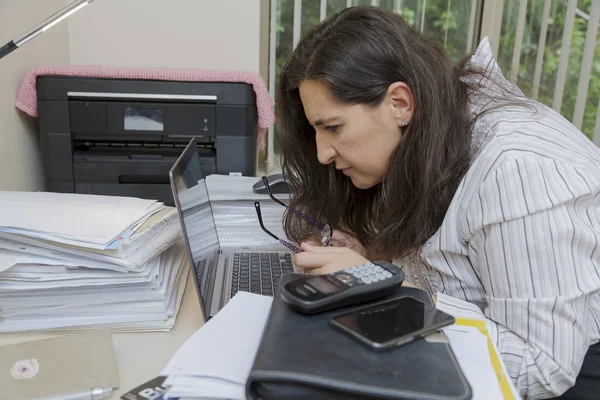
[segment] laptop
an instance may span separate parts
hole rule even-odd
[[[282,251],[281,244],[275,243],[262,246],[235,247],[223,246],[219,241],[211,203],[195,140],[193,137],[168,173],[189,259],[193,265],[196,288],[205,319],[212,317],[239,291],[243,291],[272,296],[281,275],[297,272],[297,268],[292,264],[292,252]]]

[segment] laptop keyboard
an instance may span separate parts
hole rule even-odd
[[[234,253],[233,274],[231,292],[231,298],[239,291],[243,291],[272,296],[274,293],[274,288],[278,283],[281,275],[293,273],[291,254],[287,253],[272,253],[244,252],[244,253]]]

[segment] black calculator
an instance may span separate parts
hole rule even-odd
[[[376,261],[363,264],[325,275],[302,275],[297,279],[284,285],[281,291],[281,298],[295,310],[304,314],[313,314],[371,301],[393,293],[396,287],[401,284],[404,279],[404,273],[400,268],[386,261]]]

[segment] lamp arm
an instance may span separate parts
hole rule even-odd
[[[21,35],[6,44],[0,48],[0,59],[15,50],[35,37],[49,29],[56,24],[93,1],[95,0],[76,0]]]
[[[7,55],[13,51],[18,48],[13,41],[11,41],[1,47],[0,48],[0,58],[2,58]]]

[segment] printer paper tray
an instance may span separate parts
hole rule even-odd
[[[182,150],[178,148],[133,148],[129,147],[101,149],[95,147],[84,150],[77,150],[73,156],[73,171],[75,191],[77,193],[140,197],[162,201],[169,205],[173,205],[173,201],[169,181],[169,172]],[[207,175],[216,173],[215,157],[212,149],[199,148],[203,171]]]
[[[73,169],[75,184],[88,183],[135,184],[169,184],[168,173],[182,150],[178,148],[134,148],[130,147],[116,148],[94,148],[76,151],[73,156]],[[215,173],[215,157],[212,149],[198,148],[204,175]]]

